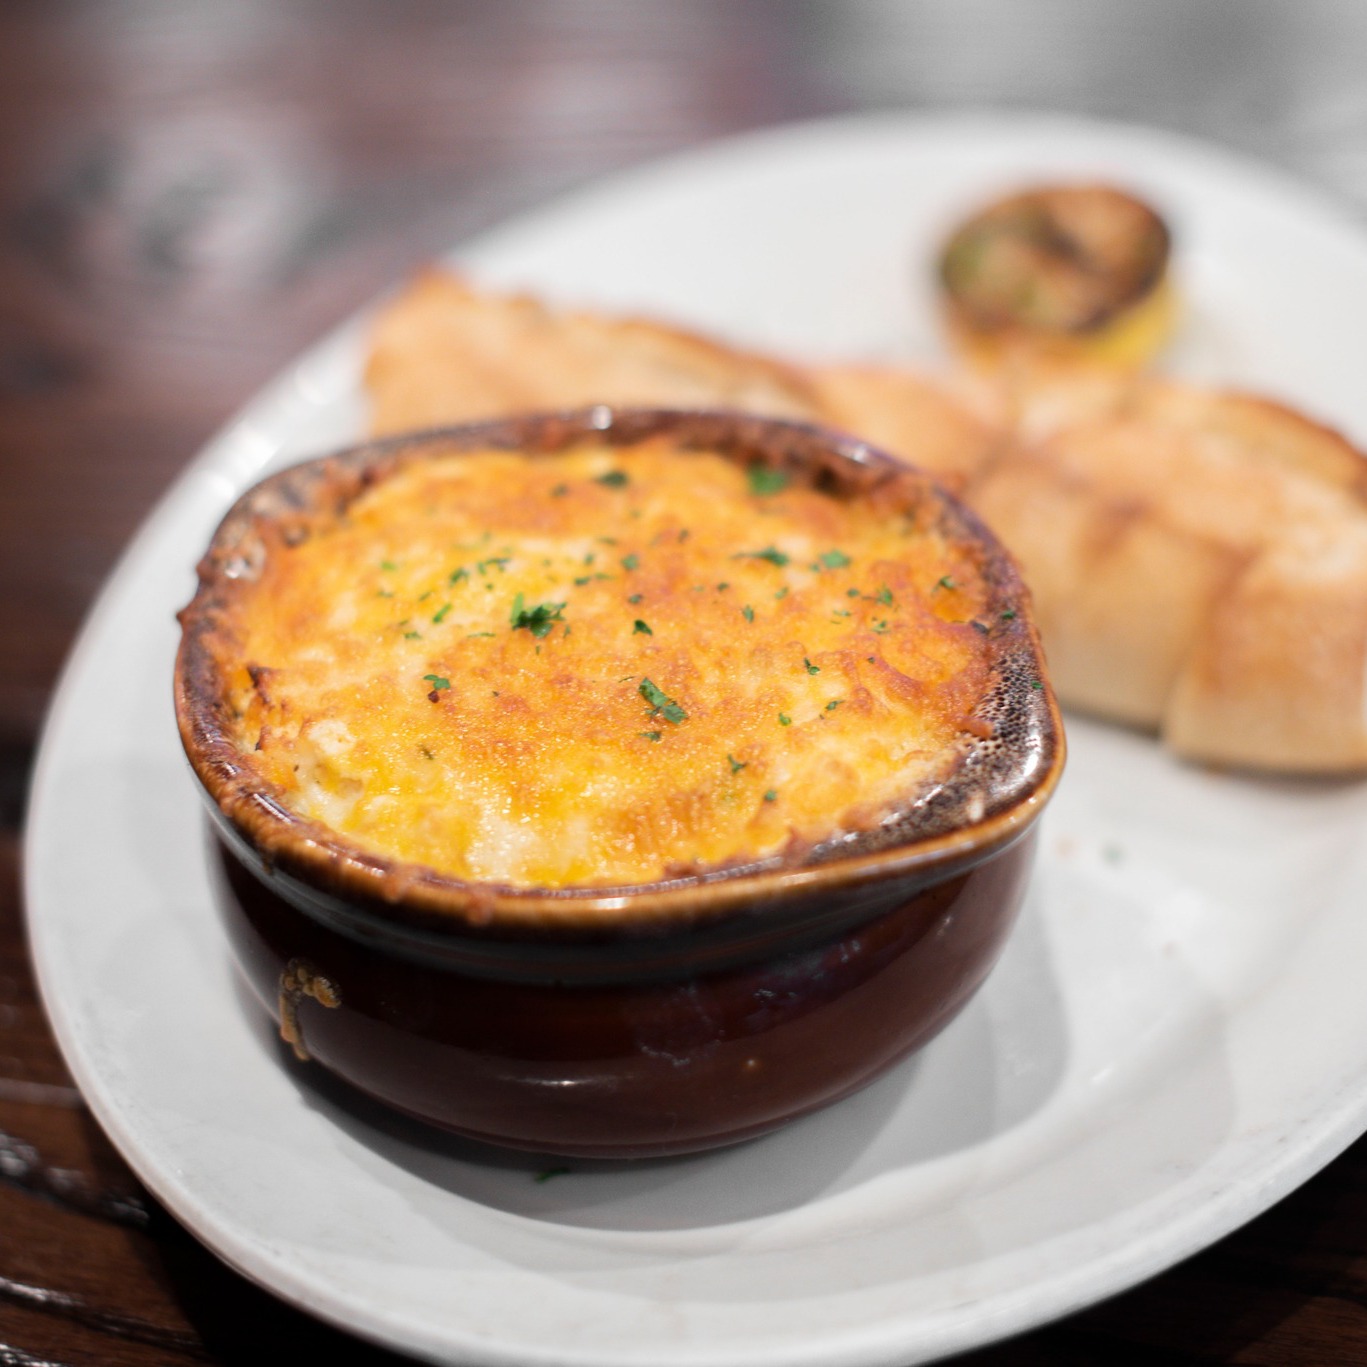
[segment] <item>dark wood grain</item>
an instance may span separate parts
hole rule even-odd
[[[1110,5],[790,0],[604,0],[507,4],[427,0],[127,0],[121,4],[12,0],[0,9],[0,886],[0,1364],[389,1363],[398,1359],[318,1324],[242,1280],[200,1247],[141,1189],[82,1106],[44,1022],[22,944],[17,856],[23,792],[43,709],[60,663],[104,574],[153,501],[211,432],[303,345],[419,261],[509,214],[606,172],[725,132],[843,109],[956,103],[1043,104],[1164,123],[1244,147],[1322,180],[1349,202],[1367,206],[1367,103],[1360,98],[1367,10],[1346,2]],[[974,1367],[1211,1363],[1298,1367],[1367,1362],[1367,1143],[1360,1143],[1299,1191],[1230,1239],[1140,1288],[1061,1323],[961,1359]]]

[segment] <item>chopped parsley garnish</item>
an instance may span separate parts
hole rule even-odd
[[[1002,612],[1000,615],[1002,621],[1007,621],[1014,620],[1017,614],[1014,609],[1009,609]]]
[[[726,757],[729,763],[732,776],[747,767],[747,763],[738,761],[728,752]]]
[[[885,620],[880,620],[873,623],[872,628],[875,633],[880,634],[886,633],[889,629],[889,623]]]
[[[554,623],[563,620],[561,615],[566,603],[543,603],[530,608],[524,606],[524,597],[520,592],[515,598],[510,616],[511,625],[513,630],[525,628],[536,638],[543,638],[551,632]]]
[[[748,604],[743,607],[742,612],[747,622],[754,622],[754,609]]]
[[[835,699],[828,702],[825,709],[827,711],[832,711],[839,707],[842,701],[841,699]]]
[[[409,630],[404,633],[404,639],[408,640],[421,639],[421,634],[415,630]]]
[[[776,790],[770,789],[765,792],[763,800],[767,803],[771,803],[776,801],[778,796]]]
[[[848,597],[855,598],[860,597],[860,592],[858,588],[850,587],[846,592]]]
[[[768,496],[779,492],[788,486],[790,478],[787,472],[757,464],[753,464],[748,467],[747,474],[750,492],[758,496]]]
[[[462,566],[451,572],[448,578],[448,585],[453,586],[463,580],[468,580],[470,576],[468,570]]]
[[[432,620],[433,624],[440,624],[448,614],[452,607],[451,603],[447,602],[433,615]]]
[[[819,562],[828,569],[844,568],[851,564],[850,558],[844,553],[836,548],[820,555]]]
[[[955,590],[957,586],[951,575],[947,574],[939,579],[936,584],[936,589]]]
[[[391,572],[397,570],[398,567],[396,563],[388,559],[384,559],[379,562],[379,566],[381,570]]]
[[[653,742],[659,742],[663,734],[659,731],[643,731],[638,733],[640,737]]]
[[[787,597],[789,592],[788,586],[784,586],[775,593],[774,596],[775,600],[781,600]]]
[[[810,675],[815,675],[821,672],[820,667],[813,664],[808,658],[804,657],[803,661],[806,671]]]
[[[423,675],[424,682],[430,682],[435,690],[444,690],[450,688],[450,680],[444,677],[434,674]]]
[[[892,606],[894,601],[893,596],[888,586],[883,585],[880,589],[877,595],[877,601],[881,603],[885,606]]]
[[[778,715],[778,720],[780,725],[786,727],[791,725],[791,717],[785,713],[781,712]]]
[[[1037,679],[1031,681],[1030,687],[1034,690],[1038,691],[1043,689],[1043,683]]]
[[[637,569],[639,565],[639,558],[635,553],[631,553],[621,559],[621,564],[624,569],[628,571],[633,571]]]
[[[495,634],[494,632],[483,632],[469,633],[465,639],[492,638]]]
[[[627,600],[631,605],[639,604],[642,600],[643,596],[640,592],[629,596]]]
[[[578,577],[573,580],[574,585],[581,587],[591,583],[593,576],[581,576],[583,577]]]
[[[643,679],[637,690],[650,707],[652,716],[661,715],[668,721],[676,725],[687,719],[688,714],[679,704],[670,698],[648,678]]]
[[[635,619],[633,626],[633,634],[640,634],[653,635],[653,632],[647,623],[640,619]]]
[[[789,563],[790,557],[772,545],[758,551],[737,553],[733,558],[738,559],[749,558],[763,560],[781,569]]]
[[[718,582],[716,586],[717,591],[724,591],[729,589],[730,585],[728,581]]]
[[[629,482],[629,478],[626,472],[621,470],[612,470],[595,477],[595,482],[607,487],[616,488],[624,487]]]

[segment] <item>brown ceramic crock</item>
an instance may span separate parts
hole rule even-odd
[[[175,683],[177,717],[186,751],[208,801],[220,848],[220,900],[239,965],[295,1051],[396,1109],[481,1141],[559,1154],[628,1157],[695,1151],[760,1134],[856,1090],[935,1035],[967,1001],[994,964],[1024,892],[1037,820],[1063,769],[1063,733],[1020,581],[1012,562],[974,515],[927,479],[918,496],[934,499],[943,530],[983,547],[989,600],[983,628],[993,676],[954,775],[873,831],[790,855],[640,886],[543,890],[477,885],[371,854],[290,811],[245,762],[232,739],[222,677],[205,641],[233,581],[260,571],[262,520],[285,520],[296,537],[397,466],[432,454],[495,447],[547,454],[583,441],[627,445],[665,433],[683,450],[704,449],[797,473],[850,496],[906,467],[853,439],[802,425],[727,414],[599,409],[522,417],[365,444],[270,477],[243,496],[223,521],[200,567],[200,590],[185,612]]]

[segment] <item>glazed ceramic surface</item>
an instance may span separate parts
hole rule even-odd
[[[281,1295],[327,1318],[432,1361],[505,1367],[854,1367],[928,1360],[1012,1332],[1124,1288],[1213,1241],[1306,1178],[1367,1127],[1367,840],[1367,790],[1359,783],[1249,780],[1182,767],[1142,736],[1077,720],[1070,724],[1070,768],[1041,827],[1040,860],[1019,924],[984,990],[928,1048],[861,1093],[765,1138],[708,1155],[627,1165],[505,1157],[352,1102],[285,1057],[264,1014],[241,986],[213,908],[201,806],[180,752],[165,686],[195,557],[233,497],[268,466],[341,443],[359,431],[359,330],[347,329],[289,372],[208,449],[143,530],[97,607],[55,703],[39,766],[26,857],[32,946],[56,1032],[98,1118],[155,1194],[222,1256]],[[799,353],[935,359],[927,260],[945,224],[997,186],[1043,173],[1122,176],[1173,222],[1188,312],[1173,364],[1185,374],[1261,387],[1367,439],[1359,360],[1367,346],[1367,248],[1357,227],[1283,177],[1161,134],[1015,116],[1005,119],[880,118],[783,129],[650,168],[512,226],[463,254],[485,281],[534,285],[566,300],[648,309],[749,342]]]
[[[734,415],[597,407],[566,415],[517,417],[366,444],[285,470],[252,487],[223,521],[199,566],[200,592],[180,617],[185,632],[176,664],[175,699],[182,738],[222,840],[227,869],[218,886],[236,956],[295,1052],[408,1114],[470,1138],[544,1152],[605,1157],[658,1156],[696,1151],[756,1136],[860,1088],[938,1032],[967,1002],[994,962],[1021,901],[1037,822],[1064,766],[1062,733],[1017,570],[983,525],[942,490],[861,442],[804,425]],[[371,853],[292,812],[243,755],[217,637],[250,570],[274,553],[269,532],[283,517],[295,529],[334,524],[340,489],[355,492],[407,465],[492,447],[546,456],[586,444],[632,446],[666,439],[683,460],[696,449],[791,471],[855,501],[897,479],[902,507],[928,519],[952,545],[976,548],[983,581],[981,646],[988,674],[972,714],[987,734],[962,733],[952,769],[928,792],[909,791],[901,815],[808,850],[632,887],[524,889],[479,886]]]

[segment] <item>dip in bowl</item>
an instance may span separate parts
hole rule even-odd
[[[235,504],[213,538],[183,624],[174,691],[180,732],[221,842],[221,899],[239,964],[291,1047],[386,1104],[471,1138],[530,1150],[621,1157],[686,1152],[755,1136],[859,1088],[933,1035],[962,1007],[993,965],[1023,893],[1035,823],[1062,770],[1063,736],[1022,584],[1008,556],[978,520],[924,475],[852,439],[802,425],[735,415],[599,409],[517,418],[374,442],[270,476]]]

